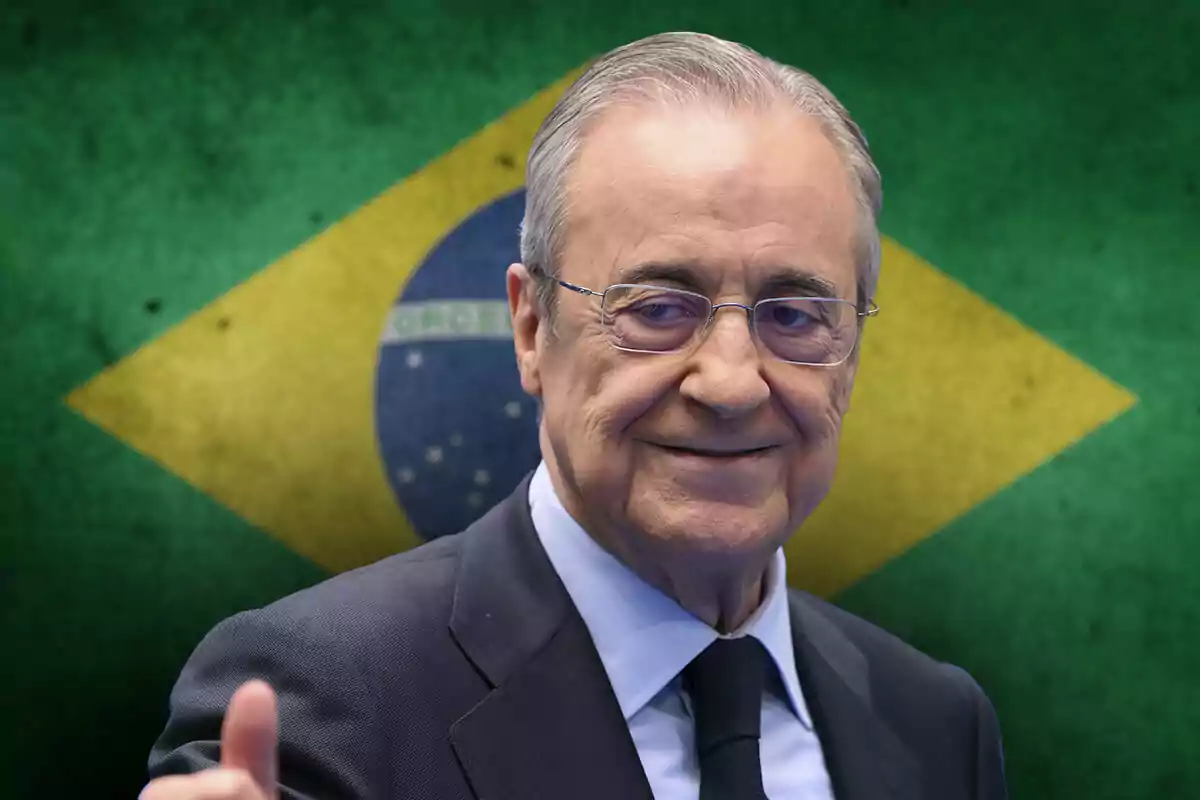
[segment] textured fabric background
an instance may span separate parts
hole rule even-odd
[[[1194,487],[1200,468],[1200,198],[1200,90],[1200,6],[1190,0],[1135,4],[910,0],[807,4],[767,0],[570,3],[517,0],[229,2],[10,0],[0,10],[0,643],[0,797],[134,796],[143,781],[145,756],[164,719],[165,697],[183,659],[216,620],[321,579],[327,572],[67,407],[67,394],[598,53],[643,34],[696,28],[739,40],[816,73],[843,99],[870,135],[886,180],[885,234],[1137,396],[1137,405],[838,596],[840,603],[972,672],[993,698],[1004,727],[1013,797],[1098,799],[1200,796],[1200,577],[1200,498]]]

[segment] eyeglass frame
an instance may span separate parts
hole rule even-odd
[[[602,310],[607,295],[612,289],[637,288],[661,290],[680,293],[702,299],[711,307],[708,318],[692,337],[688,344],[672,350],[645,350],[623,347],[617,344],[608,336],[610,346],[620,351],[658,355],[678,354],[686,351],[702,342],[707,334],[719,309],[729,307],[742,309],[747,312],[748,326],[756,342],[763,345],[773,358],[781,362],[794,365],[827,368],[843,365],[853,354],[859,345],[862,322],[865,318],[877,316],[880,310],[873,299],[867,301],[865,311],[858,304],[839,298],[812,296],[796,296],[764,298],[751,305],[733,302],[715,303],[705,295],[685,289],[647,284],[613,284],[600,292],[550,276],[539,269],[532,273],[534,277],[552,281],[561,287],[581,295],[599,297]],[[846,304],[854,308],[857,319],[855,341],[845,356],[836,362],[822,363],[794,361],[780,357],[772,348],[762,343],[756,331],[756,308],[766,303],[787,301],[802,300]]]

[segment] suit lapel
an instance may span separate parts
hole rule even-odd
[[[653,800],[626,724],[587,629],[537,540],[527,508],[528,478],[512,495],[464,533],[462,560],[451,619],[451,634],[492,689],[483,701],[455,723],[450,732],[451,742],[476,796],[490,800],[524,800],[537,797],[570,797],[576,800]],[[868,666],[864,654],[803,594],[791,593],[790,610],[797,669],[821,744],[837,800],[921,800],[920,769],[909,751],[872,708]]]
[[[837,800],[919,800],[922,794],[919,766],[908,750],[872,708],[868,668],[865,657],[846,636],[812,605],[813,601],[794,591],[790,599],[792,630],[798,673],[820,742]]]
[[[626,724],[588,631],[539,544],[527,510],[528,478],[511,497],[465,532],[462,559],[451,619],[451,633],[492,689],[483,701],[453,725],[450,734],[452,744],[476,796],[490,800],[521,800],[544,797],[651,799],[651,793]]]

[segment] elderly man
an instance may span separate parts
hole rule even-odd
[[[565,94],[538,132],[529,155],[521,258],[506,275],[517,363],[525,391],[541,400],[541,465],[511,496],[466,531],[348,574],[218,626],[199,646],[174,689],[169,725],[152,752],[146,798],[380,797],[505,800],[614,798],[824,800],[1003,798],[1005,793],[998,725],[985,695],[965,672],[922,655],[888,634],[820,600],[786,588],[783,545],[831,487],[863,330],[879,274],[880,180],[861,132],[838,101],[814,78],[733,43],[698,34],[666,34],[635,42],[601,57]]]

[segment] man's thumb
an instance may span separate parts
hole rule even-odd
[[[277,714],[275,693],[264,681],[254,680],[242,685],[232,697],[223,724],[221,742],[221,763],[223,767],[239,769],[247,771],[267,798],[277,798]]]

